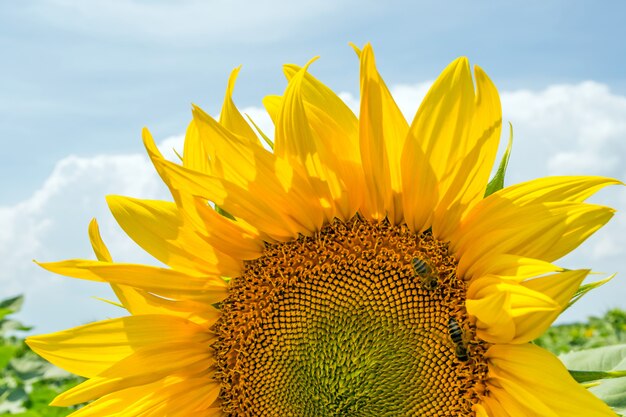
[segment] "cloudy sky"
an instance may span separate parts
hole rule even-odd
[[[354,106],[358,100],[358,63],[347,42],[373,42],[379,67],[407,117],[411,118],[430,83],[453,58],[464,54],[487,71],[501,91],[505,120],[512,122],[516,133],[508,184],[547,175],[570,174],[608,175],[626,180],[626,32],[622,19],[626,14],[626,3],[615,1],[598,2],[577,0],[507,2],[485,1],[409,1],[405,2],[308,0],[301,1],[259,0],[244,3],[222,0],[149,1],[141,0],[26,0],[18,2],[0,2],[0,225],[0,299],[24,292],[28,299],[21,320],[36,326],[36,331],[52,331],[122,313],[93,297],[111,297],[104,285],[58,277],[36,268],[31,259],[46,261],[77,257],[92,257],[86,235],[88,220],[97,216],[105,239],[117,260],[153,262],[120,233],[104,202],[105,194],[119,194],[145,198],[167,198],[166,192],[149,164],[141,146],[140,129],[147,125],[165,149],[180,148],[180,140],[190,116],[190,103],[196,103],[212,114],[218,113],[228,75],[234,66],[243,65],[235,95],[236,102],[263,126],[270,126],[260,107],[262,96],[281,93],[286,85],[280,68],[283,63],[303,64],[313,56],[321,55],[310,70]],[[603,273],[622,272],[616,279],[569,310],[562,320],[576,320],[617,307],[626,308],[626,217],[619,211],[609,225],[560,263],[570,267],[590,267]],[[594,201],[626,211],[626,186],[602,191]]]

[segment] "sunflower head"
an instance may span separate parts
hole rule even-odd
[[[165,160],[146,129],[143,138],[152,163],[172,194],[173,202],[109,196],[107,201],[119,225],[139,245],[166,266],[161,267],[114,262],[93,221],[88,232],[98,261],[76,260],[42,264],[44,268],[67,276],[110,283],[128,315],[57,333],[28,338],[28,344],[45,359],[89,379],[56,398],[53,405],[64,406],[92,401],[71,416],[337,416],[490,416],[616,416],[608,407],[576,383],[554,356],[529,342],[544,332],[568,304],[590,270],[566,270],[554,264],[609,220],[614,210],[584,202],[596,190],[619,181],[598,177],[550,177],[501,188],[502,173],[489,183],[501,133],[501,107],[496,87],[478,66],[472,73],[465,57],[453,61],[436,80],[410,123],[404,118],[376,68],[372,47],[355,48],[359,58],[361,99],[358,119],[336,94],[307,72],[309,66],[285,65],[288,86],[282,96],[268,96],[263,102],[275,126],[273,136],[242,116],[231,99],[239,68],[231,74],[219,121],[194,106],[180,163]]]

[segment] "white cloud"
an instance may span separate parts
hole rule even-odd
[[[626,151],[626,97],[613,95],[606,85],[589,81],[574,85],[556,85],[539,92],[519,91],[503,94],[502,98],[506,118],[512,121],[524,155],[524,162],[539,163],[538,169],[546,169],[549,174],[574,174],[583,172],[588,174],[622,176],[626,171],[623,164]],[[548,151],[542,153],[533,151],[534,149]],[[527,141],[535,146],[525,146]]]
[[[145,155],[100,155],[92,157],[69,156],[60,161],[44,184],[26,200],[12,206],[0,207],[0,248],[4,263],[0,273],[0,284],[8,295],[27,292],[27,303],[23,321],[37,324],[37,331],[60,329],[118,313],[114,308],[90,299],[90,295],[109,296],[103,285],[58,277],[41,270],[29,261],[35,259],[46,261],[75,257],[92,257],[86,234],[86,227],[91,217],[99,218],[104,239],[111,247],[114,257],[130,261],[154,262],[123,235],[108,212],[104,199],[105,194],[121,194],[144,198],[169,198],[167,193]],[[505,119],[513,122],[515,130],[514,150],[508,176],[509,184],[546,175],[571,174],[607,175],[626,179],[626,98],[615,95],[604,85],[592,82],[554,86],[538,91],[524,91],[502,92]],[[563,260],[566,266],[577,267],[591,266],[596,270],[608,272],[622,271],[626,254],[626,218],[620,212],[609,226],[590,239],[576,254]],[[579,307],[569,310],[566,319],[578,319],[614,306],[625,307],[626,285],[619,276],[616,280],[581,302]],[[394,86],[392,90],[407,119],[411,119],[430,83]],[[614,188],[601,193],[596,202],[626,210],[626,189]],[[273,135],[273,125],[262,108],[250,107],[241,111],[251,116],[266,134]],[[177,158],[171,149],[182,150],[181,136],[167,139],[160,144],[160,149],[173,160]],[[358,109],[358,100],[346,93],[341,95],[351,108]]]
[[[87,224],[93,216],[99,219],[105,240],[109,243],[115,256],[129,261],[136,260],[151,261],[131,241],[120,232],[108,211],[104,198],[106,194],[119,194],[147,198],[167,198],[167,192],[146,156],[137,154],[126,155],[100,155],[92,157],[80,157],[71,155],[59,161],[46,181],[27,199],[12,206],[0,207],[0,251],[3,255],[3,266],[0,270],[0,281],[3,297],[25,292],[27,296],[23,320],[27,323],[36,323],[39,331],[79,324],[92,318],[91,314],[102,316],[119,313],[114,308],[102,303],[93,302],[89,296],[111,297],[105,286],[62,278],[46,272],[34,264],[31,260],[46,261],[84,257],[93,259],[87,236]],[[166,139],[161,145],[164,151],[181,143],[181,137]],[[92,312],[82,314],[76,311]]]

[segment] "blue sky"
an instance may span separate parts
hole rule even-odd
[[[176,146],[189,120],[191,102],[214,114],[218,112],[228,75],[233,67],[243,64],[235,95],[238,105],[262,121],[259,108],[263,95],[281,93],[285,86],[280,65],[290,62],[301,64],[320,54],[311,71],[353,104],[358,96],[358,63],[347,42],[373,42],[380,70],[410,118],[430,82],[456,56],[465,55],[485,69],[502,92],[505,118],[514,124],[516,141],[509,176],[510,183],[551,174],[599,174],[626,179],[626,30],[623,25],[626,3],[582,1],[467,2],[289,1],[268,0],[255,2],[105,0],[30,0],[0,3],[0,150],[0,228],[4,231],[0,237],[0,298],[22,292],[28,296],[23,319],[45,332],[120,313],[113,308],[88,297],[107,295],[100,285],[63,279],[41,271],[29,260],[54,260],[73,257],[91,257],[86,236],[87,222],[95,215],[102,224],[104,237],[121,260],[150,261],[118,232],[104,204],[104,195],[112,193],[162,199],[166,194],[143,155],[139,130],[146,125],[166,147]],[[626,220],[619,213],[605,231],[590,240],[578,253],[563,260],[568,266],[589,266],[602,272],[624,271]],[[567,313],[566,319],[578,319],[617,306],[626,307],[626,281],[620,277]],[[625,210],[626,195],[621,188],[603,191],[596,201]]]

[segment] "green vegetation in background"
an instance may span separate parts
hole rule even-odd
[[[21,331],[26,331],[31,329],[8,316],[19,311],[23,303],[23,296],[19,296],[0,301],[0,417],[65,417],[73,410],[66,408],[48,407],[49,402],[57,395],[84,380],[68,373],[50,364],[36,355],[25,345],[23,338],[15,335]]]
[[[566,324],[551,327],[539,338],[534,342],[538,345],[558,355],[573,351],[626,343],[626,312],[618,309],[609,310],[602,318],[593,317],[589,318],[587,322],[583,323]]]

